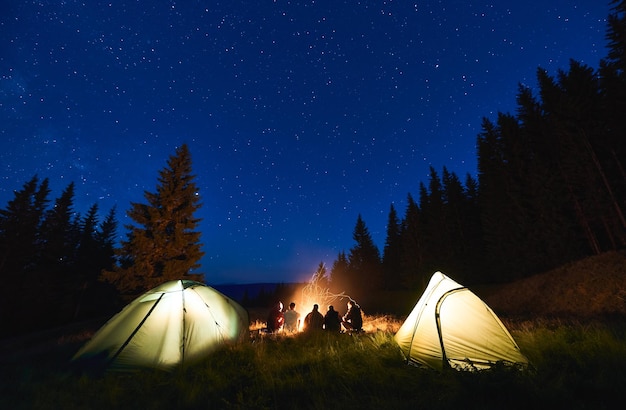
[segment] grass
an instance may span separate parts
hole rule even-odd
[[[293,409],[410,409],[533,409],[537,408],[612,409],[622,400],[626,377],[626,251],[595,256],[509,285],[482,289],[478,294],[498,313],[533,366],[524,372],[502,367],[475,373],[450,371],[440,372],[406,365],[393,338],[401,322],[386,316],[366,317],[365,327],[368,333],[355,336],[322,334],[311,337],[301,334],[294,337],[260,337],[258,330],[265,326],[262,321],[252,320],[250,342],[224,348],[204,361],[172,373],[146,372],[94,376],[76,372],[69,364],[70,359],[95,330],[74,327],[54,336],[42,335],[17,343],[0,342],[0,409]],[[404,298],[396,294],[393,300],[404,303]],[[409,312],[414,300],[401,309]],[[262,318],[267,313],[264,309],[256,315]]]
[[[0,386],[0,408],[22,409],[162,409],[181,408],[250,409],[419,408],[437,409],[460,408],[500,409],[549,407],[578,409],[589,408],[613,408],[626,384],[626,325],[622,323],[533,320],[506,324],[533,366],[531,370],[519,371],[503,367],[481,372],[438,372],[406,365],[393,338],[393,329],[400,323],[390,323],[390,319],[370,318],[371,321],[386,322],[386,329],[359,335],[334,335],[260,336],[255,331],[249,343],[226,347],[206,360],[172,373],[144,372],[129,374],[109,373],[99,376],[76,373],[69,364],[69,359],[87,336],[61,338],[49,349],[29,354],[3,357],[0,373],[4,382]]]

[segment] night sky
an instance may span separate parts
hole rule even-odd
[[[484,116],[494,121],[498,112],[515,113],[518,82],[536,88],[536,69],[541,66],[553,76],[573,59],[595,68],[606,55],[608,0],[444,1],[166,1],[109,1],[88,2],[70,1],[2,1],[0,15],[0,209],[35,175],[50,179],[53,201],[71,181],[76,183],[75,211],[84,214],[90,205],[99,203],[101,218],[116,204],[120,237],[124,236],[130,202],[144,202],[143,190],[155,191],[159,171],[182,142],[189,146],[203,207],[197,212],[205,255],[201,268],[209,284],[308,280],[321,261],[330,268],[339,251],[350,251],[356,218],[360,213],[381,252],[391,203],[403,217],[408,192],[418,199],[419,182],[428,183],[430,165],[440,174],[444,166],[463,180],[468,173],[476,177],[476,139]]]

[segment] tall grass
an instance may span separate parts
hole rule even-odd
[[[0,373],[4,381],[0,386],[0,409],[161,409],[184,408],[224,409],[332,409],[336,408],[385,409],[423,408],[428,409],[464,408],[523,409],[544,408],[614,408],[613,403],[621,399],[621,391],[626,385],[626,326],[622,323],[583,323],[536,321],[506,324],[533,366],[525,372],[503,367],[474,373],[452,371],[440,372],[406,365],[393,338],[393,325],[379,319],[377,329],[358,335],[320,333],[312,335],[300,334],[293,337],[254,334],[249,343],[225,347],[206,360],[170,373],[144,371],[130,374],[108,373],[96,376],[75,372],[67,362],[81,344],[71,338],[49,351],[27,356],[3,357]]]

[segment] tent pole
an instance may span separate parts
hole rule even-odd
[[[443,367],[445,369],[451,367],[446,354],[441,325],[440,314],[441,307],[445,298],[451,294],[457,292],[462,291],[468,289],[465,287],[459,287],[457,288],[451,289],[446,292],[441,296],[437,302],[435,309],[435,315],[437,330],[441,348],[442,353]]]
[[[162,293],[152,306],[149,311],[138,325],[122,345],[110,359],[108,364],[111,364],[128,344],[130,343],[134,336],[139,330],[153,311],[163,297],[165,293]]]

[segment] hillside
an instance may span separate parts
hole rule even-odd
[[[531,277],[482,292],[477,292],[490,307],[499,315],[515,317],[550,317],[554,316],[588,318],[603,316],[626,315],[626,251],[610,252],[571,263],[548,272]]]

